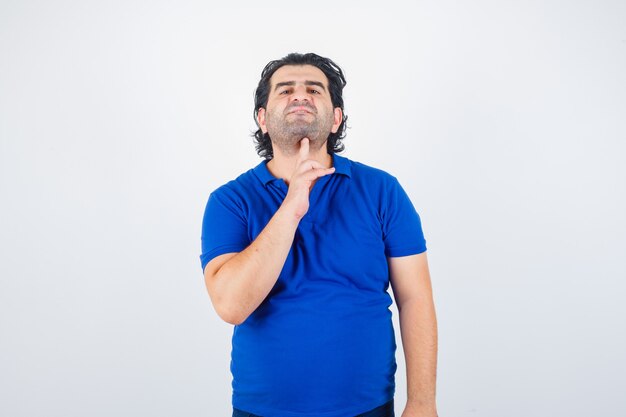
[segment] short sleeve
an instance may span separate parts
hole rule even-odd
[[[205,267],[213,258],[226,253],[239,252],[243,250],[250,244],[248,232],[247,222],[241,206],[237,202],[236,196],[232,195],[223,187],[213,192],[209,198],[205,210],[202,224],[201,243],[201,253],[200,258],[203,271]]]
[[[418,254],[426,251],[426,243],[423,232],[420,217],[410,200],[408,196],[395,177],[392,177],[390,181],[387,185],[387,189],[385,195],[386,199],[383,208],[383,237],[385,248],[385,255],[388,257],[398,257]]]

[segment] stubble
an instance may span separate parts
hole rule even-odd
[[[312,150],[319,150],[326,142],[330,134],[333,122],[333,114],[318,112],[315,108],[310,108],[311,114],[302,115],[294,114],[289,114],[289,108],[283,112],[271,111],[266,112],[266,124],[272,145],[278,147],[285,155],[292,155],[298,152],[300,140],[306,137],[310,140],[310,146]]]

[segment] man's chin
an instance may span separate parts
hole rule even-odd
[[[289,155],[297,153],[300,147],[300,143],[302,139],[307,138],[309,139],[309,145],[311,149],[315,151],[319,150],[323,146],[326,140],[320,139],[318,135],[313,136],[309,134],[300,135],[294,135],[284,139],[285,140],[276,140],[272,139],[272,145],[281,149],[282,153]]]
[[[320,141],[321,136],[318,131],[313,131],[306,129],[302,129],[300,130],[292,130],[282,142],[290,144],[297,144],[303,139],[307,137],[312,144]]]

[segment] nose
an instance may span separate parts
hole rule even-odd
[[[298,84],[300,85],[296,85],[292,94],[292,101],[305,101],[310,102],[311,100],[311,96],[307,90],[306,86],[302,84]]]

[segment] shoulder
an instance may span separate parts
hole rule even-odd
[[[372,185],[376,184],[384,186],[394,186],[398,181],[396,177],[390,173],[382,169],[357,161],[342,157],[346,161],[345,163],[350,167],[351,177],[356,181],[366,183]]]
[[[247,202],[251,200],[253,190],[258,186],[262,186],[256,178],[254,172],[254,168],[252,168],[233,179],[215,189],[210,193],[209,200],[217,200],[226,205],[234,205],[239,207],[248,206]]]
[[[394,176],[388,172],[383,170],[360,162],[354,161],[354,168],[356,173],[361,176],[368,178],[375,178],[386,181],[395,180]]]
[[[212,191],[212,194],[224,195],[235,194],[241,195],[252,189],[257,189],[258,187],[262,187],[263,183],[259,177],[259,172],[261,167],[261,163],[255,167],[249,169],[233,179],[220,186]]]

